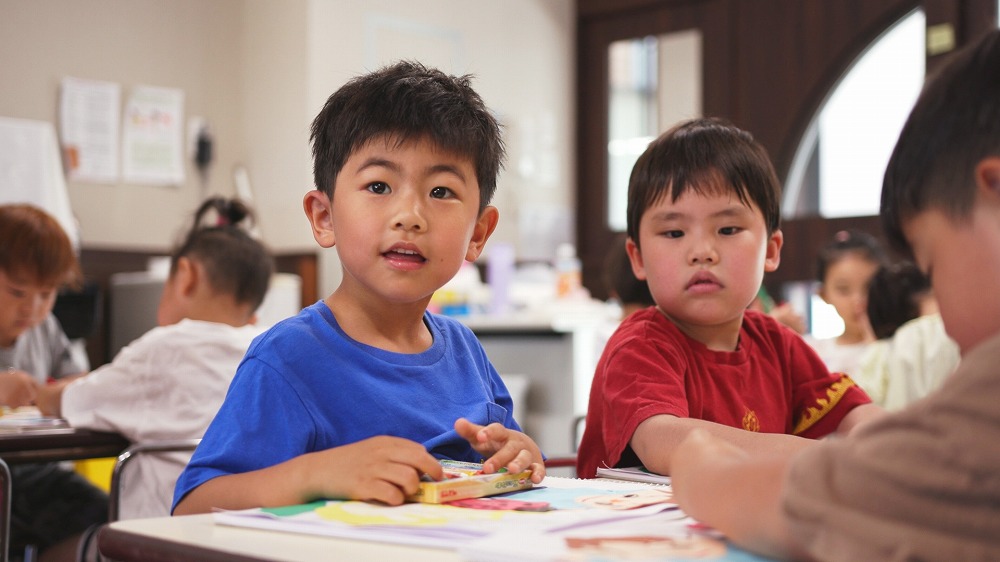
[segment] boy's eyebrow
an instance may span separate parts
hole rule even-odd
[[[386,168],[395,173],[401,173],[401,167],[395,162],[385,158],[375,157],[371,157],[360,164],[357,170],[359,172],[371,167],[379,167]],[[449,164],[437,164],[427,168],[425,174],[428,175],[439,173],[449,173],[454,175],[464,182],[468,181],[463,172],[456,166]]]
[[[749,209],[742,205],[734,205],[710,214],[710,218],[720,218],[735,217],[745,215]],[[668,221],[677,220],[687,217],[686,213],[675,211],[654,212],[650,218],[659,221]]]

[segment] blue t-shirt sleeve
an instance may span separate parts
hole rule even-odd
[[[275,465],[315,449],[316,427],[311,415],[294,388],[272,368],[261,361],[248,356],[241,364],[219,411],[207,430],[201,443],[176,483],[172,510],[181,499],[192,490],[207,481],[218,476],[248,472]]]

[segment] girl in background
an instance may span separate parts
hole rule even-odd
[[[869,284],[874,274],[887,260],[886,253],[878,241],[871,235],[862,231],[844,230],[835,234],[832,241],[820,251],[817,260],[817,277],[820,283],[818,294],[828,304],[834,307],[844,324],[844,331],[834,338],[818,339],[810,336],[805,338],[814,348],[832,372],[855,373],[866,348],[876,339],[867,314]]]
[[[207,200],[195,213],[194,225],[172,255],[170,272],[161,296],[156,327],[121,350],[111,362],[68,384],[50,385],[39,389],[39,408],[45,413],[64,416],[72,426],[120,433],[134,443],[202,437],[205,430],[219,408],[238,365],[254,337],[263,330],[254,325],[256,311],[266,295],[273,269],[273,260],[263,245],[243,227],[252,221],[251,211],[241,202],[217,197]],[[139,458],[125,481],[120,499],[122,519],[168,515],[175,481],[191,453],[165,453]]]

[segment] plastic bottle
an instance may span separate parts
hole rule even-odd
[[[576,255],[576,251],[574,245],[569,243],[563,243],[558,246],[555,264],[555,268],[557,277],[557,283],[556,294],[558,298],[570,298],[579,294],[582,288],[581,263]]]
[[[491,292],[490,314],[501,315],[510,312],[510,286],[515,270],[515,248],[511,243],[497,242],[492,245],[489,250],[486,273]]]

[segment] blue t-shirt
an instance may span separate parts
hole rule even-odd
[[[224,402],[175,487],[174,505],[190,491],[213,477],[262,469],[307,453],[324,450],[381,435],[401,437],[423,444],[434,457],[476,462],[483,459],[452,427],[459,416],[481,425],[497,422],[517,431],[511,397],[475,335],[467,327],[450,318],[425,313],[424,320],[434,338],[430,349],[414,355],[390,352],[357,342],[346,335],[322,300],[270,329],[253,342],[237,371]]]

